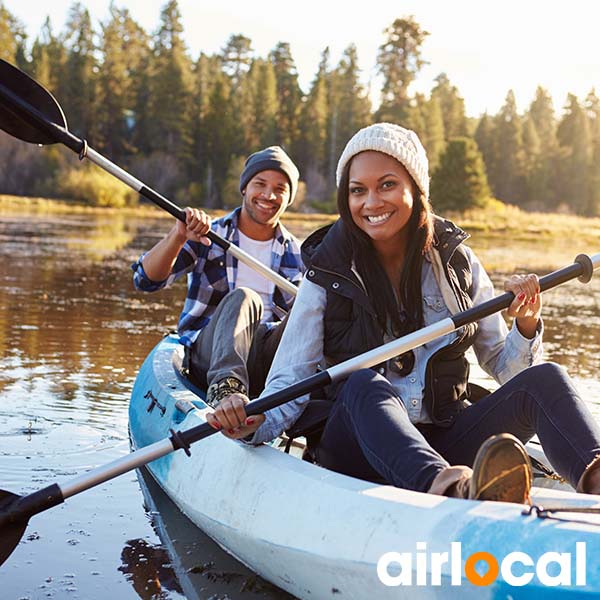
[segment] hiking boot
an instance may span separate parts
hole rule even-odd
[[[517,438],[510,434],[505,433],[492,436],[485,441],[478,450],[473,467],[473,474],[470,481],[468,498],[472,499],[519,503],[528,503],[532,480],[532,469],[530,461],[524,446]]]
[[[215,383],[211,384],[208,388],[206,395],[206,404],[210,406],[211,408],[216,409],[221,401],[227,396],[238,393],[247,397],[247,389],[244,383],[238,379],[230,376],[222,379]]]
[[[580,478],[575,491],[582,493],[595,494],[600,494],[600,455],[599,453],[586,468]]]

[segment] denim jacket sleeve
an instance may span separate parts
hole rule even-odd
[[[304,278],[301,283],[283,335],[267,378],[265,388],[260,397],[264,397],[312,375],[316,372],[317,366],[323,360],[323,316],[326,303],[326,294],[324,289]],[[308,394],[266,412],[266,419],[249,441],[252,444],[259,444],[274,439],[293,424],[302,413],[309,399]]]
[[[475,353],[481,367],[499,383],[503,384],[521,371],[528,367],[541,362],[543,353],[542,337],[543,333],[543,323],[540,318],[535,336],[531,339],[526,338],[519,332],[515,319],[509,331],[501,313],[496,313],[481,320],[474,346]],[[473,301],[475,306],[490,299],[495,296],[493,285],[486,271],[472,251],[466,247],[471,262],[473,274]]]

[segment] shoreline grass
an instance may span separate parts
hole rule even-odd
[[[468,243],[484,259],[487,268],[508,268],[515,265],[539,268],[546,268],[571,261],[578,252],[593,254],[600,251],[600,217],[591,218],[568,214],[554,213],[528,212],[492,199],[485,208],[473,209],[462,212],[446,212],[443,216],[453,221],[472,235]],[[148,203],[123,208],[95,207],[65,200],[0,195],[0,215],[76,215],[105,216],[116,215],[139,219],[173,219],[168,213]],[[303,213],[288,211],[283,215],[283,221],[301,240],[317,228],[335,221],[336,215],[321,213]],[[212,216],[217,218],[229,212],[224,210],[209,209]]]

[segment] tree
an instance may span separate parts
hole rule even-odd
[[[448,143],[445,151],[441,157],[440,165],[433,175],[431,185],[431,200],[435,211],[452,210],[464,210],[469,208],[483,206],[490,195],[483,159],[475,141],[471,138],[452,138]]]
[[[370,104],[364,89],[359,80],[360,72],[358,65],[358,57],[355,45],[351,44],[344,51],[338,65],[331,75],[330,93],[329,168],[329,180],[333,186],[335,175],[334,170],[337,165],[337,159],[341,154],[346,143],[355,132],[369,123],[370,119]]]
[[[295,63],[292,57],[289,43],[280,41],[269,54],[269,60],[273,66],[276,79],[277,94],[276,137],[280,145],[293,152],[298,142],[299,126],[299,118],[302,101],[302,93],[298,81],[298,75]]]
[[[270,61],[262,59],[254,59],[248,78],[252,82],[253,100],[252,104],[254,116],[253,128],[258,135],[259,142],[257,145],[262,147],[273,145],[277,142],[277,134],[276,119],[278,110],[277,83],[273,65]]]
[[[133,130],[136,118],[135,108],[137,92],[136,86],[140,83],[141,71],[150,52],[148,36],[140,26],[131,17],[128,9],[118,9],[111,3],[110,10],[110,19],[102,25],[102,32],[100,48],[103,56],[102,66],[98,76],[98,108],[96,116],[100,138],[100,145],[116,160],[122,159],[126,154],[134,151],[133,142]]]
[[[525,195],[525,159],[522,134],[522,123],[517,111],[514,93],[511,89],[506,96],[505,103],[495,118],[495,141],[497,150],[493,164],[490,169],[489,176],[495,195],[502,200],[516,204],[523,203]]]
[[[496,151],[495,142],[495,125],[493,120],[486,112],[481,117],[476,128],[474,138],[481,153],[486,167],[486,171],[488,174],[492,172],[495,165],[495,155]]]
[[[64,79],[64,74],[66,58],[66,50],[58,37],[54,35],[49,17],[47,17],[42,27],[40,34],[36,39],[32,47],[31,56],[32,56],[31,67],[32,76],[45,87],[50,90],[56,92],[59,88],[59,82]]]
[[[423,94],[416,94],[407,111],[407,115],[403,124],[417,133],[423,144],[426,150],[429,161],[429,169],[432,173],[439,164],[439,159],[445,147],[445,143],[444,125],[440,105],[438,99],[432,96],[427,100]]]
[[[323,175],[326,171],[327,151],[327,129],[329,105],[328,98],[329,60],[329,48],[325,48],[322,54],[317,73],[311,85],[309,93],[302,106],[300,120],[301,125],[297,155],[298,166],[307,184],[307,193],[310,199],[324,195],[327,183]]]
[[[452,85],[446,73],[442,73],[435,78],[436,84],[431,91],[431,98],[436,99],[439,103],[444,126],[444,131],[447,139],[468,135],[468,131],[464,100],[460,95],[457,88]]]
[[[531,206],[549,209],[556,208],[558,201],[557,191],[559,183],[557,179],[558,167],[560,160],[560,153],[556,136],[556,124],[552,99],[549,93],[542,87],[538,86],[535,97],[530,106],[526,116],[525,122],[529,122],[535,128],[535,132],[538,142],[538,150],[536,155],[529,158],[529,171],[527,177],[528,201]]]
[[[61,39],[66,49],[66,58],[64,67],[63,78],[58,82],[59,88],[59,95],[63,101],[65,113],[69,115],[70,128],[74,131],[86,136],[90,141],[95,142],[95,126],[97,69],[95,36],[89,12],[81,3],[77,2],[71,6],[65,32]]]
[[[574,94],[569,94],[562,118],[558,126],[557,135],[560,146],[566,151],[566,155],[561,165],[561,183],[560,192],[561,201],[567,204],[577,214],[591,214],[589,191],[589,167],[592,155],[592,147],[590,137],[589,123],[585,113],[577,98]]]
[[[0,59],[3,59],[25,70],[28,64],[25,57],[26,35],[24,25],[4,7],[4,3],[0,2]]]
[[[408,108],[409,94],[409,87],[422,67],[428,63],[422,58],[421,47],[429,33],[421,28],[412,15],[408,17],[396,19],[384,32],[386,39],[379,49],[377,59],[377,66],[384,79],[381,92],[382,100],[377,115],[377,120],[390,120],[398,122],[402,122]]]
[[[584,108],[588,118],[591,142],[591,155],[589,179],[589,204],[591,214],[600,215],[600,99],[593,88],[585,99]]]
[[[252,61],[252,53],[251,40],[241,34],[232,34],[222,50],[221,57],[224,71],[231,79],[233,91],[235,91],[239,85],[242,78],[249,71]]]
[[[193,82],[192,65],[182,35],[183,29],[180,12],[176,0],[170,0],[161,10],[161,20],[155,43],[154,56],[148,112],[150,117],[147,124],[151,134],[152,149],[177,157],[186,172],[194,169],[193,161],[191,131],[192,127],[193,91]]]

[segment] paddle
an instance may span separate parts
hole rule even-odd
[[[78,153],[80,160],[87,158],[100,167],[182,222],[186,220],[185,212],[170,201],[88,146],[87,142],[68,131],[66,120],[62,109],[52,94],[25,73],[4,60],[0,59],[0,128],[11,135],[26,142],[42,145],[60,143]],[[210,230],[206,236],[214,243],[273,282],[281,289],[295,296],[297,292],[296,286],[238,247]]]
[[[134,452],[103,466],[98,467],[63,484],[54,484],[23,497],[0,489],[0,565],[5,561],[15,548],[24,532],[29,518],[63,502],[67,498],[148,463],[179,449],[184,449],[189,456],[190,445],[217,432],[207,422],[183,431],[171,431],[171,436]],[[358,369],[371,367],[393,357],[413,349],[451,332],[469,323],[480,320],[509,306],[514,298],[514,293],[507,292],[486,302],[409,334],[316,374],[270,395],[254,401],[247,405],[246,412],[248,416],[262,413],[331,383],[345,378]],[[545,291],[577,277],[584,283],[589,282],[594,270],[600,266],[600,253],[590,257],[579,254],[574,263],[540,278],[540,290]]]

